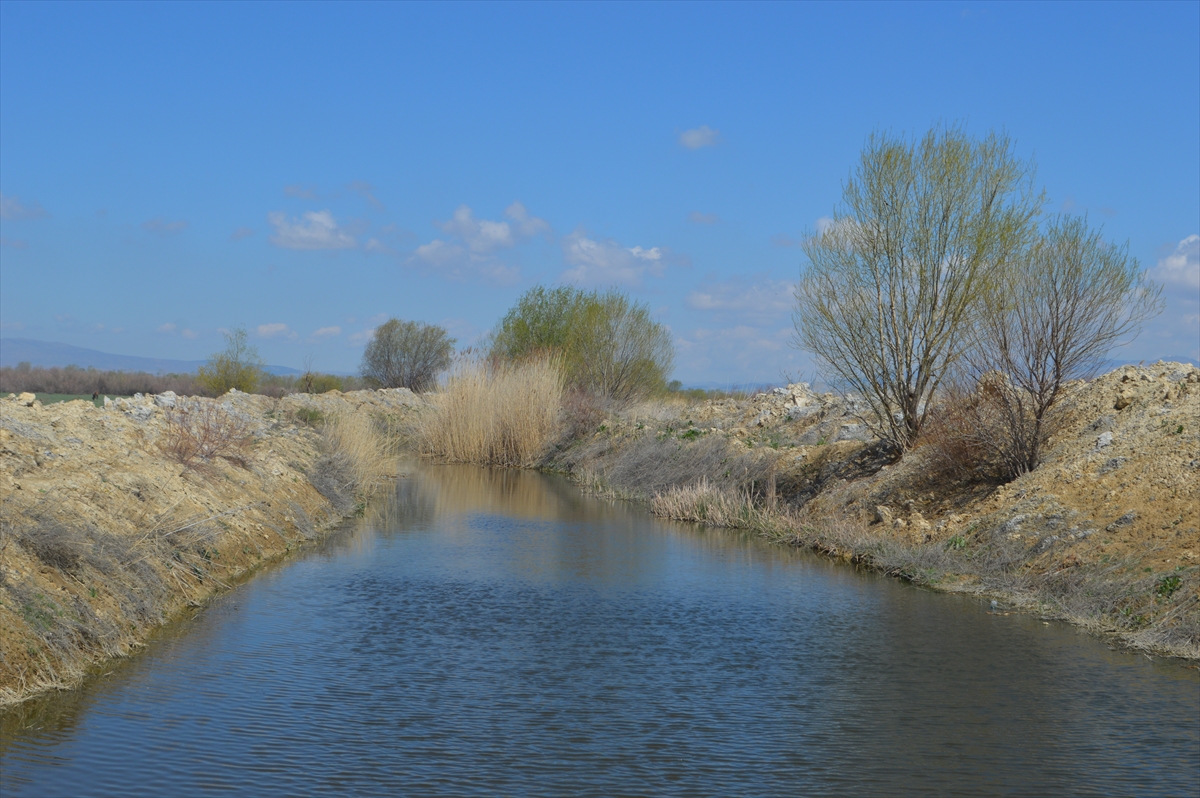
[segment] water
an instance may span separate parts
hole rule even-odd
[[[0,791],[4,796],[373,795],[1200,795],[1200,679],[1194,669],[1119,652],[1066,626],[1027,617],[991,615],[978,599],[937,595],[741,535],[653,521],[639,508],[586,497],[561,480],[536,474],[425,466],[361,523],[314,552],[263,574],[158,637],[148,649],[77,691],[38,702],[4,718]]]

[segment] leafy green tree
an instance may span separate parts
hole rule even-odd
[[[578,289],[567,286],[549,289],[539,285],[532,288],[522,295],[501,321],[492,338],[490,349],[491,356],[507,360],[520,360],[541,352],[563,353],[570,347],[572,326],[579,317],[582,309],[592,295]]]
[[[403,321],[393,318],[376,329],[364,352],[361,368],[362,376],[371,384],[385,388],[407,387],[417,393],[433,388],[439,374],[450,366],[455,342],[442,327],[421,322]]]
[[[950,367],[960,360],[970,343],[977,309],[996,274],[1030,240],[1044,197],[1033,189],[1034,164],[1016,158],[1010,138],[993,133],[978,141],[956,127],[932,130],[918,142],[879,133],[871,137],[843,191],[843,205],[836,210],[831,224],[802,242],[808,261],[796,289],[795,343],[812,352],[828,374],[867,403],[865,419],[879,436],[901,449],[912,446],[930,410],[931,400]]]
[[[244,327],[239,326],[224,334],[226,346],[223,351],[213,354],[198,372],[197,381],[205,390],[214,395],[221,395],[233,389],[252,394],[257,387],[263,375],[265,363],[259,355],[256,348],[248,342],[248,336]]]
[[[567,286],[551,289],[538,286],[527,291],[501,321],[493,335],[490,350],[491,356],[506,360],[519,360],[541,354],[551,354],[559,358],[564,368],[568,384],[578,389],[619,401],[627,401],[663,390],[674,363],[674,348],[668,329],[653,320],[647,306],[632,301],[620,291],[587,291]]]

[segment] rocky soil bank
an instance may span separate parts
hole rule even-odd
[[[851,404],[800,383],[751,397],[689,404],[651,403],[608,416],[593,434],[561,445],[549,462],[598,489],[649,500],[661,515],[751,528],[942,589],[971,591],[999,598],[1003,608],[1021,607],[1117,635],[1126,644],[1166,654],[1200,658],[1200,370],[1188,364],[1162,363],[1120,369],[1091,381],[1073,384],[1061,408],[1059,428],[1038,468],[1007,484],[967,478],[947,468],[936,446],[922,446],[893,463],[884,455]]]
[[[197,605],[253,570],[315,537],[357,509],[395,461],[393,429],[422,402],[404,389],[289,396],[279,400],[233,392],[220,399],[185,399],[168,394],[107,402],[102,409],[82,400],[42,406],[31,393],[0,400],[0,704],[10,704],[45,689],[73,685],[91,666],[139,647],[153,630],[189,606]]]

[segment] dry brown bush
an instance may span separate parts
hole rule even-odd
[[[516,363],[472,359],[461,364],[441,392],[433,397],[434,408],[419,419],[416,436],[420,453],[448,462],[511,466],[531,466],[538,460],[553,440],[558,429],[563,392],[562,372],[556,360],[542,358]]]
[[[606,416],[603,401],[592,394],[574,387],[565,393],[562,400],[563,420],[562,434],[566,440],[574,440],[595,432],[603,422]]]
[[[994,374],[992,379],[984,379],[973,389],[965,389],[959,384],[951,384],[945,391],[941,400],[931,411],[917,444],[921,448],[927,448],[932,466],[951,477],[967,482],[1004,482],[1015,476],[1017,455],[1012,449],[1011,443],[1009,410],[995,381],[1003,378]]]
[[[228,411],[215,402],[202,400],[179,402],[176,407],[167,409],[166,414],[167,429],[161,444],[164,453],[184,465],[195,466],[198,462],[220,457],[244,466],[253,440],[249,421],[236,413]]]

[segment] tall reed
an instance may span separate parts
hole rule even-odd
[[[343,460],[351,473],[357,490],[368,496],[380,482],[395,473],[398,450],[397,434],[383,421],[363,412],[341,412],[332,414],[326,419],[322,435],[330,454]]]
[[[523,467],[533,465],[548,447],[557,432],[564,389],[561,367],[553,358],[538,358],[515,363],[499,363],[473,359],[460,364],[442,391],[430,397],[433,407],[419,419],[416,437],[421,453],[446,462]]]

